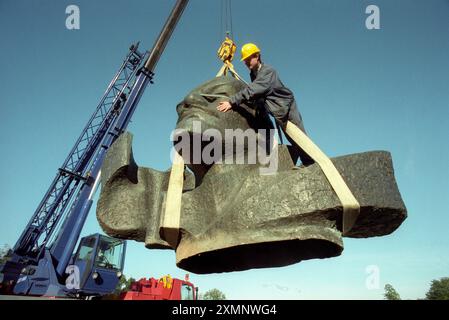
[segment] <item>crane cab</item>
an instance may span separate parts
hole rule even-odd
[[[61,297],[91,297],[105,295],[114,291],[122,275],[126,248],[126,242],[121,240],[102,235],[98,233],[82,238],[77,249],[65,271],[65,275],[62,277],[57,276],[53,263],[53,258],[49,249],[45,249],[43,258],[39,260],[38,265],[27,265],[21,272],[18,280],[14,287],[14,294],[23,295]]]
[[[81,239],[77,250],[72,259],[72,264],[68,266],[69,275],[67,284],[75,289],[78,289],[80,294],[90,295],[95,293],[106,294],[113,292],[122,276],[126,247],[126,242],[122,240],[113,238],[99,234],[94,234]]]

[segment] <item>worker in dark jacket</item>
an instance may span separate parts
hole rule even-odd
[[[302,118],[298,110],[292,91],[283,85],[275,69],[268,65],[262,63],[261,59],[260,50],[255,44],[249,43],[243,46],[241,51],[242,55],[242,60],[250,70],[251,83],[245,88],[231,97],[229,101],[220,102],[217,108],[220,111],[225,112],[234,107],[238,107],[242,103],[249,101],[257,102],[265,108],[267,112],[271,114],[284,131],[288,120],[294,124],[305,133]],[[294,153],[299,155],[301,161],[304,166],[310,165],[315,162],[286,134],[285,135],[293,147]]]

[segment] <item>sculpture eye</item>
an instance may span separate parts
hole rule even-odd
[[[216,97],[211,95],[205,94],[203,95],[202,95],[208,102],[212,102],[216,100],[218,98]]]
[[[219,93],[214,92],[212,93],[204,93],[200,95],[208,101],[208,102],[212,102],[218,99],[227,99],[228,97],[227,93],[225,92],[217,92]]]

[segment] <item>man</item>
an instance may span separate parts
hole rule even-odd
[[[230,97],[229,101],[220,102],[217,108],[219,111],[226,112],[232,108],[237,107],[244,102],[255,101],[275,118],[276,122],[280,125],[284,132],[288,121],[290,121],[305,133],[301,115],[298,110],[292,91],[285,87],[281,81],[275,69],[268,65],[262,63],[261,58],[260,50],[254,43],[248,43],[243,46],[241,52],[242,56],[241,61],[243,61],[250,70],[251,83],[239,92]],[[286,134],[285,135],[292,145],[294,154],[298,154],[303,165],[307,166],[315,162]]]

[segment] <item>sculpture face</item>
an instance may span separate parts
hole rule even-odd
[[[238,154],[244,158],[248,151],[248,146],[250,139],[241,139],[229,138],[230,134],[236,129],[253,137],[251,147],[254,157],[263,144],[262,154],[269,152],[272,132],[267,130],[263,133],[266,141],[258,143],[258,129],[273,129],[273,126],[265,110],[257,110],[254,104],[243,104],[224,113],[217,110],[218,103],[225,100],[246,86],[240,81],[230,77],[216,77],[192,90],[177,106],[178,119],[173,138],[177,150],[183,157],[188,167],[194,172],[197,184],[201,183],[203,177],[209,169],[211,162],[222,162],[225,157],[234,157],[237,149],[243,151]],[[212,141],[219,144],[219,148],[214,148],[212,160],[204,162],[202,150],[209,144],[209,150],[211,149]],[[194,143],[193,139],[197,139],[198,143]],[[188,142],[181,142],[186,138]],[[238,137],[244,137],[243,133]],[[237,139],[240,143],[237,147]]]

